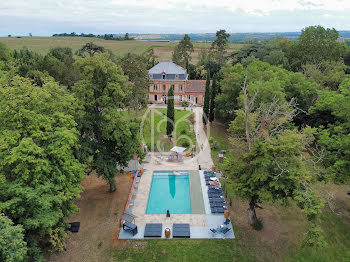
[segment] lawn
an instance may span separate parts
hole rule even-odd
[[[141,54],[149,48],[153,46],[155,54],[158,58],[159,61],[167,60],[171,60],[172,53],[174,46],[178,43],[174,42],[162,42],[140,41],[120,41],[106,40],[97,38],[79,37],[23,37],[19,38],[13,37],[0,37],[0,41],[6,44],[11,49],[20,49],[23,47],[27,47],[28,49],[44,55],[52,48],[57,47],[70,47],[74,52],[88,42],[93,42],[98,45],[102,46],[112,51],[115,55],[120,56],[131,53]],[[194,52],[192,55],[192,63],[197,63],[198,61],[200,50],[204,48],[206,49],[210,48],[211,43],[204,43],[194,42]],[[230,43],[227,52],[230,53],[239,49],[245,44]]]
[[[196,145],[196,141],[195,136],[190,118],[193,113],[187,110],[183,110],[175,109],[175,126],[173,134],[173,137],[170,141],[166,135],[166,122],[167,118],[166,115],[167,111],[165,108],[149,109],[148,111],[147,109],[142,110],[140,115],[138,118],[141,122],[141,126],[140,133],[142,137],[146,143],[149,149],[153,148],[155,143],[158,146],[156,151],[160,151],[162,143],[164,146],[164,152],[170,151],[171,148],[176,145],[185,147],[190,149],[192,145]],[[126,118],[135,118],[135,111],[125,111],[124,114]]]
[[[220,165],[219,158],[218,160],[218,155],[221,150],[229,150],[228,135],[225,125],[217,121],[214,121],[214,122],[210,124],[210,128],[208,132],[208,128],[206,131],[208,136],[208,134],[209,134],[208,138],[211,145],[211,156],[216,166]]]

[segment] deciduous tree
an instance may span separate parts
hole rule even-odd
[[[31,80],[16,76],[0,83],[0,211],[12,220],[14,224],[23,226],[29,254],[33,261],[42,261],[42,248],[61,249],[64,240],[66,224],[64,218],[73,212],[77,210],[74,201],[79,195],[82,190],[80,183],[84,175],[84,168],[75,155],[75,151],[78,147],[79,138],[75,120],[72,115],[76,108],[76,102],[74,98],[65,88],[60,86],[49,77],[45,79],[41,87],[34,85]]]
[[[128,54],[122,61],[121,65],[125,75],[127,75],[129,79],[132,83],[129,101],[136,111],[136,116],[139,116],[139,110],[142,106],[146,105],[148,99],[147,94],[150,83],[148,76],[148,71],[143,57],[139,55],[132,54]]]
[[[81,135],[81,142],[80,159],[87,164],[89,172],[95,170],[98,176],[102,176],[110,185],[110,192],[116,191],[116,186],[115,175],[119,172],[121,168],[127,166],[128,162],[135,152],[142,157],[140,145],[139,132],[139,122],[127,120],[123,117],[122,112],[130,97],[130,86],[126,84],[127,78],[120,67],[108,59],[108,54],[95,55],[95,56],[77,59],[74,66],[79,71],[81,80],[73,85],[73,91],[78,99],[78,103],[83,107],[81,114],[77,114],[77,119]]]

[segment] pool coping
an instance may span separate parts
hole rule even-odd
[[[145,212],[143,216],[152,216],[150,220],[146,223],[163,223],[162,232],[162,238],[166,238],[164,232],[165,228],[170,228],[172,231],[172,225],[175,223],[186,223],[190,222],[191,239],[234,239],[235,237],[233,229],[231,222],[226,226],[231,230],[224,235],[222,234],[214,234],[209,230],[212,228],[216,228],[222,224],[225,220],[223,214],[211,214],[207,192],[208,187],[206,186],[204,176],[204,170],[190,170],[192,171],[196,171],[199,175],[202,192],[203,201],[205,210],[205,214],[172,214],[170,218],[166,218],[166,216],[162,214],[160,215],[146,215]],[[145,223],[139,223],[138,221],[142,217],[137,217],[135,223],[138,227],[138,233],[134,236],[128,232],[121,230],[119,234],[119,239],[148,239],[143,236],[144,233]],[[162,170],[155,170],[151,169],[144,173],[140,182],[144,181],[144,185],[152,179],[153,171],[162,171]],[[148,203],[148,194],[147,196],[146,203]],[[149,176],[144,176],[147,172]],[[150,171],[152,174],[150,177]],[[170,237],[172,239],[172,233]],[[139,210],[139,212],[143,210]],[[163,170],[166,171],[170,170]],[[137,197],[136,202],[137,204]]]

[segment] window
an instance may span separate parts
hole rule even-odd
[[[181,85],[179,86],[180,92],[183,92],[183,86]]]
[[[166,90],[166,85],[163,85],[163,92],[167,91]]]
[[[157,95],[154,95],[154,101],[157,101]]]
[[[155,89],[153,89],[155,93],[157,90],[157,85],[155,83],[153,87]]]
[[[163,95],[162,98],[162,100],[165,104],[166,102],[166,95]]]
[[[166,79],[166,74],[164,72],[162,75],[162,79]]]
[[[182,95],[179,95],[179,102],[182,102]]]
[[[189,95],[187,95],[187,101],[191,101],[191,96]]]
[[[173,90],[174,92],[174,85],[171,85],[171,87]]]

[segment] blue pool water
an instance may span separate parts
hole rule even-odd
[[[173,213],[182,214],[191,213],[191,205],[189,183],[189,178],[188,173],[184,172],[179,172],[185,174],[181,176],[176,176],[171,172],[161,171],[163,172],[155,171],[153,175],[146,213],[147,214],[166,214],[166,211],[169,210],[171,215]]]

